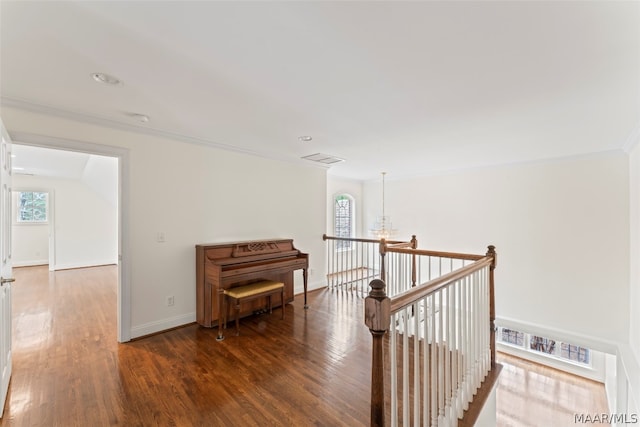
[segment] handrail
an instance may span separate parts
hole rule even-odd
[[[323,233],[323,240],[339,240],[355,242],[372,243],[379,243],[384,240],[386,243],[395,244],[406,243],[405,241],[395,240],[375,239],[355,238],[345,237],[341,237],[329,236]]]
[[[422,298],[440,289],[445,287],[451,283],[492,264],[493,262],[493,257],[485,256],[478,261],[437,278],[419,285],[392,297],[390,297],[391,301],[390,310],[392,314]]]
[[[476,261],[482,259],[485,255],[458,253],[437,251],[417,249],[406,249],[400,246],[390,245],[392,246],[387,245],[384,252],[389,252],[409,254],[424,256],[434,256],[439,257],[466,260]]]
[[[391,420],[398,420],[398,402],[402,400],[402,423],[440,425],[462,417],[487,373],[495,368],[495,316],[494,271],[498,261],[495,247],[490,245],[485,255],[457,254],[416,249],[406,244],[387,244],[381,240],[380,254],[383,261],[386,253],[409,254],[413,286],[391,297],[387,295],[388,283],[378,278],[370,282],[371,291],[365,299],[365,323],[373,337],[372,359],[371,426],[385,426],[385,368],[390,368],[391,390]],[[416,256],[439,257],[475,261],[416,286]],[[387,363],[384,349],[387,344],[392,363]],[[383,342],[383,337],[390,332],[388,343]],[[431,418],[422,420],[428,413]],[[453,319],[460,315],[462,321]],[[397,354],[402,354],[402,359],[397,359]]]

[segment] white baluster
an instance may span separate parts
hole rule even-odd
[[[464,409],[468,410],[468,404],[472,399],[473,394],[471,388],[472,384],[471,375],[471,366],[473,354],[472,353],[471,340],[472,342],[471,333],[471,289],[469,277],[465,277],[464,289],[465,301],[464,311],[465,333],[465,372],[464,376],[465,388],[465,405]]]
[[[390,338],[389,341],[389,354],[390,370],[391,404],[390,406],[391,410],[390,419],[392,427],[396,427],[398,423],[397,404],[398,406],[397,373],[397,330],[398,314],[393,314],[391,317],[391,323],[392,327],[389,333]]]
[[[431,349],[431,370],[430,379],[431,401],[431,426],[436,427],[438,418],[438,409],[437,405],[438,399],[438,369],[437,346],[437,339],[436,335],[437,331],[436,325],[437,321],[437,304],[435,294],[432,293],[429,297],[431,301],[432,312],[431,313],[430,343]]]
[[[414,372],[413,384],[414,396],[414,400],[413,404],[414,408],[414,425],[420,425],[420,396],[421,392],[420,381],[420,334],[419,330],[420,310],[420,305],[418,301],[413,306],[413,319],[414,323],[413,334],[413,340],[414,346],[413,350]]]
[[[461,401],[462,395],[460,387],[461,387],[461,376],[460,371],[461,367],[460,363],[461,345],[460,303],[460,279],[454,283],[454,300],[455,314],[454,316],[456,325],[455,326],[455,330],[456,334],[455,339],[455,347],[454,362],[455,366],[454,373],[455,392],[454,396],[455,414],[456,419],[460,418],[462,414],[462,405]]]
[[[429,304],[430,300],[428,296],[423,299],[424,303],[423,326],[422,324],[423,338],[423,376],[424,391],[423,394],[423,418],[424,420],[423,425],[427,426],[429,424],[430,416],[429,404],[430,400],[430,371],[429,367],[430,359],[429,337],[430,315],[432,310]]]
[[[437,342],[438,348],[438,425],[444,425],[445,405],[445,388],[444,381],[445,383],[444,366],[444,348],[443,331],[444,327],[443,325],[444,321],[443,310],[443,295],[442,290],[437,291],[439,308],[438,323],[438,338]]]
[[[402,356],[402,378],[403,390],[402,394],[403,412],[403,423],[410,424],[410,399],[409,386],[410,382],[409,373],[409,345],[408,341],[410,324],[409,323],[409,311],[410,307],[405,307],[403,310],[403,317]]]

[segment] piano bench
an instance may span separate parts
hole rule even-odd
[[[270,313],[272,313],[272,309],[271,296],[280,292],[282,304],[282,319],[284,319],[285,313],[284,283],[267,280],[253,283],[237,287],[230,288],[224,290],[226,310],[224,310],[225,318],[224,323],[226,328],[228,313],[229,315],[229,300],[233,300],[235,303],[236,314],[235,312],[236,335],[239,336],[239,329],[240,307],[241,303],[247,301],[264,297],[268,297],[268,308]]]

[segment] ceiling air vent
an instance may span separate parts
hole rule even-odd
[[[325,154],[319,153],[301,157],[307,160],[308,160],[327,165],[331,165],[345,161],[345,160],[337,157]]]

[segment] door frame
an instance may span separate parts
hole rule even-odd
[[[117,301],[117,342],[126,342],[131,340],[131,298],[130,275],[131,270],[129,236],[130,225],[129,220],[129,199],[130,195],[129,178],[129,148],[98,144],[82,141],[51,137],[21,132],[11,133],[11,139],[18,144],[80,152],[118,158],[118,278]]]
[[[2,310],[0,310],[2,327],[0,331],[0,349],[2,353],[0,357],[2,360],[0,368],[0,419],[4,414],[4,408],[9,395],[12,372],[12,297],[12,284],[14,280],[12,272],[12,247],[11,243],[12,235],[12,187],[11,152],[12,140],[0,117],[0,131],[2,139],[0,143],[1,158],[0,173],[0,221],[0,233],[4,233],[0,249],[0,255],[7,258],[0,261],[0,274],[6,282],[2,283],[0,291],[2,295],[0,303]]]

